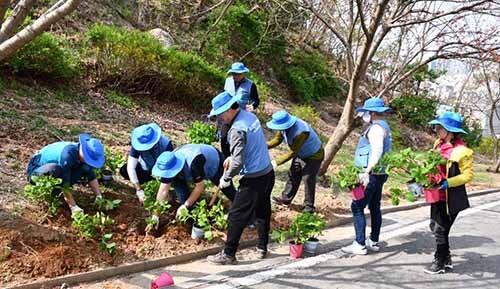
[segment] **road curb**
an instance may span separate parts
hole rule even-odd
[[[142,272],[170,265],[187,262],[193,260],[204,258],[209,255],[214,254],[222,250],[223,246],[215,246],[215,247],[196,252],[175,256],[161,258],[125,264],[115,267],[104,268],[102,269],[63,276],[47,280],[43,280],[21,285],[10,287],[6,287],[6,289],[32,289],[51,288],[65,284],[69,285],[103,280],[120,275],[131,274]],[[429,205],[424,201],[419,201],[406,205],[385,207],[381,209],[383,214],[413,209]],[[336,218],[328,222],[327,229],[353,222],[351,215],[338,215]],[[500,192],[500,188],[490,189],[475,191],[468,194],[469,197],[475,197],[497,192]],[[257,239],[240,242],[240,249],[251,247],[256,245]]]

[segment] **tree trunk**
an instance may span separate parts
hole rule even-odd
[[[8,9],[10,4],[10,0],[0,0],[0,28],[1,28],[5,15]]]
[[[6,58],[11,55],[38,36],[44,31],[48,29],[51,25],[55,23],[76,9],[81,0],[68,0],[67,2],[55,9],[49,9],[49,12],[41,16],[32,24],[26,27],[16,34],[0,44],[0,62]]]

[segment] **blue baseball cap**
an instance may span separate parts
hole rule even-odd
[[[228,110],[231,106],[239,100],[240,96],[238,95],[234,96],[234,97],[230,95],[227,91],[224,91],[213,98],[211,102],[212,104],[212,109],[209,115],[209,117],[221,114]]]
[[[384,106],[384,101],[382,98],[374,97],[365,101],[363,106],[354,110],[357,112],[367,112],[365,111],[373,112],[377,112],[381,113],[386,112],[390,112],[393,110],[389,107]]]
[[[97,169],[101,168],[105,164],[104,148],[101,142],[97,139],[92,137],[88,134],[80,134],[79,139],[80,147],[83,157],[85,163],[90,166]]]
[[[156,144],[157,144],[161,137],[161,128],[155,123],[150,123],[148,124],[142,125],[136,128],[132,131],[131,138],[131,143],[133,148],[138,151],[146,151],[152,148]]]
[[[428,123],[431,125],[435,125],[439,124],[440,125],[445,129],[450,132],[462,133],[467,134],[467,132],[462,128],[463,124],[463,118],[458,114],[454,112],[443,112],[442,114],[438,116],[438,118],[433,120]]]
[[[234,62],[236,63],[233,63],[227,73],[227,74],[236,73],[248,73],[249,71],[249,70],[243,63],[239,62]]]
[[[163,178],[172,178],[176,176],[183,168],[185,163],[185,156],[179,152],[174,152],[169,151],[161,153],[157,159],[155,164],[152,170],[152,175],[157,176]]]
[[[291,127],[296,123],[297,119],[297,117],[290,115],[287,111],[283,110],[281,110],[274,113],[273,113],[271,121],[270,121],[266,123],[269,128],[275,130],[285,130]]]

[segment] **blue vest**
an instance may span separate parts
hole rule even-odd
[[[310,132],[308,137],[300,149],[298,153],[298,158],[305,159],[315,154],[321,147],[321,142],[315,131],[311,128],[309,124],[304,121],[298,118],[296,122],[293,126],[286,130],[282,131],[283,137],[290,147],[291,146],[295,137],[301,133],[306,132]]]
[[[69,145],[77,145],[77,143],[60,141],[62,142],[58,142],[50,144],[41,149],[39,153],[40,155],[40,159],[37,165],[40,166],[51,163],[55,163],[59,165],[63,165],[61,162],[61,158],[63,150]]]
[[[193,178],[191,172],[191,168],[192,162],[197,156],[202,155],[205,157],[205,161],[204,168],[205,179],[211,179],[215,176],[219,169],[220,161],[219,157],[219,153],[213,146],[202,144],[186,144],[175,150],[180,152],[184,155],[186,159],[186,163],[183,169],[184,175],[187,182],[193,182]]]
[[[143,170],[147,171],[151,171],[157,159],[161,153],[167,151],[167,149],[171,142],[169,138],[163,135],[162,135],[157,145],[156,147],[156,145],[151,149],[147,151],[140,151],[139,154],[138,162],[140,163]]]
[[[270,158],[265,137],[258,118],[252,113],[242,110],[241,109],[236,116],[230,129],[236,129],[246,133],[246,144],[244,154],[244,164],[239,174],[242,175],[257,173],[264,170],[270,166]]]
[[[367,134],[369,130],[373,125],[377,124],[383,127],[386,132],[386,136],[384,137],[383,152],[382,157],[386,153],[391,150],[392,142],[391,130],[388,124],[385,120],[376,120],[371,123],[369,127],[365,130],[361,136],[356,149],[354,162],[356,166],[361,166],[359,167],[367,168],[369,159],[371,154],[371,146],[369,141],[367,137]],[[380,173],[384,173],[386,169],[382,169]]]
[[[245,110],[248,103],[249,105],[251,101],[250,99],[250,95],[251,89],[253,82],[249,79],[245,77],[240,85],[236,90],[234,80],[232,77],[228,77],[225,82],[224,89],[226,91],[233,97],[239,94],[240,98],[238,102],[242,110]]]

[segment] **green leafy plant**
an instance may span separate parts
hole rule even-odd
[[[353,161],[351,161],[347,163],[347,164],[343,169],[339,171],[337,179],[338,179],[339,185],[341,188],[346,189],[352,189],[359,185],[358,179],[358,175],[363,172],[363,168],[356,166],[355,165]]]
[[[403,193],[401,189],[397,188],[390,188],[391,196],[390,195],[392,205],[396,206],[400,204],[400,198],[402,194]]]
[[[395,111],[400,119],[403,119],[410,127],[418,129],[429,128],[428,121],[433,118],[437,105],[437,101],[423,96],[405,95],[406,96],[401,96],[393,100],[390,105]]]
[[[145,196],[144,201],[144,209],[149,212],[155,214],[160,215],[167,211],[172,206],[167,202],[157,201],[156,196],[160,186],[160,181],[154,179],[144,184],[143,188]]]
[[[109,211],[114,209],[118,207],[122,201],[119,199],[111,200],[103,198],[97,198],[95,202],[96,205],[100,210],[105,211]]]
[[[288,229],[289,230],[277,229],[273,230],[271,234],[272,239],[279,243],[283,243],[287,238],[291,238],[295,244],[304,244],[308,239],[315,238],[320,235],[326,226],[326,222],[322,216],[308,212],[304,212],[298,215],[297,215]]]
[[[49,176],[35,176],[32,178],[35,185],[29,184],[24,187],[23,194],[25,197],[31,200],[44,203],[48,206],[48,210],[51,215],[55,215],[61,203],[60,198],[61,197],[63,188],[62,183],[62,179]]]
[[[120,153],[112,150],[106,147],[105,148],[105,156],[106,158],[105,167],[112,171],[114,173],[122,167],[126,162],[126,160],[124,156]]]
[[[185,224],[190,218],[193,222],[193,225],[198,228],[202,229],[204,232],[204,237],[209,240],[212,240],[213,237],[212,226],[210,219],[210,211],[207,204],[206,200],[202,198],[195,206],[191,211],[185,210],[181,211],[180,221]],[[214,213],[211,214],[214,215]]]
[[[113,219],[101,212],[98,212],[94,215],[90,215],[82,212],[78,212],[73,216],[72,226],[79,230],[80,235],[88,239],[92,239],[100,234],[104,234],[104,230],[109,227],[114,223]]]
[[[228,225],[228,215],[224,210],[224,208],[220,199],[218,202],[211,207],[209,212],[208,213],[209,219],[210,217],[211,222],[216,229],[222,230],[226,230]]]
[[[216,128],[213,126],[200,121],[195,121],[191,126],[186,132],[188,136],[190,139],[190,143],[202,144],[206,144],[209,145],[216,141],[215,140]]]
[[[103,234],[101,240],[99,244],[99,248],[104,251],[105,251],[110,255],[114,255],[116,252],[116,243],[114,242],[108,242],[112,239],[113,235],[112,233],[106,233],[108,234]]]

